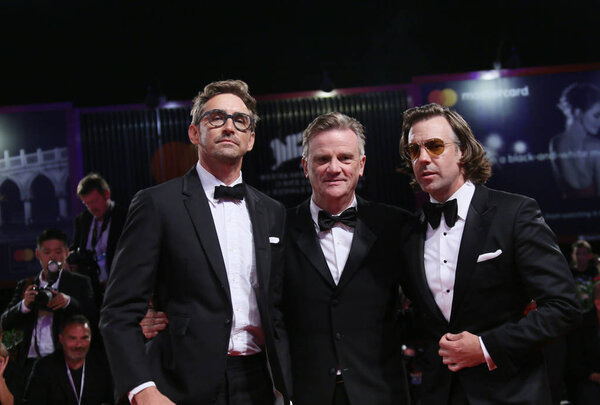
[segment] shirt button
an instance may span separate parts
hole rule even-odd
[[[442,234],[445,236],[448,234],[445,232]]]
[[[447,288],[446,293],[449,293],[450,291],[450,289],[448,289]]]
[[[336,332],[335,337],[335,339],[339,341],[340,340],[342,339],[342,334],[338,332]]]
[[[230,319],[226,319],[224,322],[225,325],[229,325],[231,322],[231,320]]]

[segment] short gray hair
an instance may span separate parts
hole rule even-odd
[[[330,112],[318,116],[310,123],[303,133],[302,137],[303,157],[307,159],[308,151],[308,145],[310,138],[319,133],[335,129],[341,130],[348,129],[355,133],[358,139],[358,144],[360,156],[365,155],[365,146],[366,138],[363,125],[357,120],[339,112]]]

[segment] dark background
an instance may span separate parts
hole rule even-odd
[[[600,61],[599,27],[600,1],[538,2],[485,2],[485,6],[469,6],[469,2],[432,1],[407,3],[420,5],[407,8],[396,2],[328,2],[324,1],[236,2],[202,1],[191,2],[123,1],[39,2],[23,0],[0,0],[0,106],[68,101],[78,107],[138,103],[146,102],[148,93],[175,101],[189,100],[209,81],[228,78],[241,78],[249,83],[253,94],[260,95],[332,88],[343,88],[408,83],[414,76],[455,73],[491,69],[496,61],[504,68],[549,66]]]

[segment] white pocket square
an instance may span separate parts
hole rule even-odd
[[[269,236],[269,241],[271,244],[275,244],[279,243],[280,239],[277,237],[275,237],[271,236],[270,238]]]
[[[498,257],[500,254],[501,256],[502,251],[503,250],[499,249],[494,252],[486,253],[485,253],[478,256],[477,263],[486,261]]]

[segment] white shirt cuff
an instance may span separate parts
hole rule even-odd
[[[479,336],[478,338],[486,361],[489,371],[491,371],[497,368],[496,364],[494,362],[488,352],[485,346],[481,337]]]
[[[27,307],[24,303],[24,299],[23,301],[22,299],[20,309],[21,313],[23,313],[27,314],[27,313],[31,312],[31,309]]]
[[[154,386],[155,388],[156,384],[152,381],[150,381],[139,385],[133,389],[128,393],[128,397],[130,404],[132,401],[134,396],[146,388]]]

